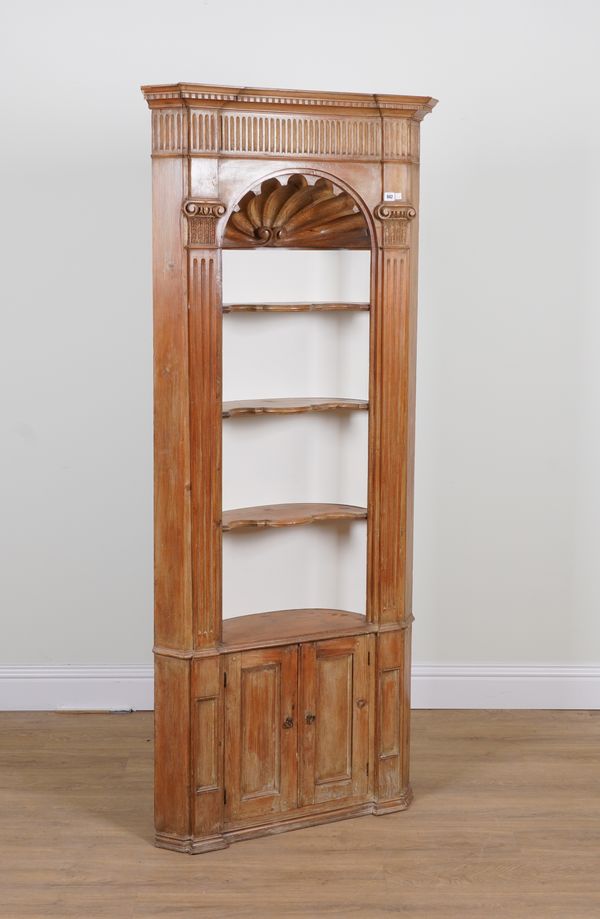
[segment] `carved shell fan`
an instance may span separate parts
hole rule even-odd
[[[249,248],[259,246],[322,248],[369,248],[369,233],[365,219],[351,195],[339,189],[329,179],[319,178],[312,185],[302,174],[295,174],[286,179],[268,179],[261,184],[259,192],[250,191],[241,200],[229,218],[224,235],[224,247]]]

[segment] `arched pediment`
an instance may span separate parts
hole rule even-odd
[[[231,214],[226,226],[223,242],[224,248],[251,248],[263,246],[319,248],[336,248],[369,249],[370,236],[366,219],[352,196],[327,178],[293,174],[265,180],[258,188],[244,195]]]

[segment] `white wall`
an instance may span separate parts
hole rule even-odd
[[[151,351],[149,114],[138,88],[141,83],[186,81],[436,95],[441,104],[423,123],[415,571],[415,660],[422,663],[594,664],[600,661],[598,552],[600,528],[599,199],[598,37],[600,8],[594,0],[569,2],[436,0],[315,3],[182,1],[170,10],[156,0],[88,3],[35,1],[3,3],[0,15],[2,86],[2,333],[0,337],[2,563],[0,664],[147,665],[151,644]]]

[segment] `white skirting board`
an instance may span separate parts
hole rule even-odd
[[[414,709],[600,709],[600,665],[523,665],[417,664],[413,665],[412,702]],[[38,711],[151,710],[153,706],[153,666],[24,666],[0,666],[0,711]]]
[[[412,707],[420,709],[600,709],[600,665],[532,665],[414,664],[412,676]]]
[[[0,711],[44,711],[153,710],[153,665],[113,666],[108,665],[102,666],[24,666],[0,666]]]

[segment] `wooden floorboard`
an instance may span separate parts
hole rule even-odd
[[[4,919],[100,919],[267,917],[388,917],[437,919],[591,919],[600,916],[600,712],[417,711],[413,723],[413,783],[416,799],[408,812],[380,817],[371,816],[242,843],[207,855],[187,856],[156,849],[152,846],[152,714],[0,713],[0,916]]]

